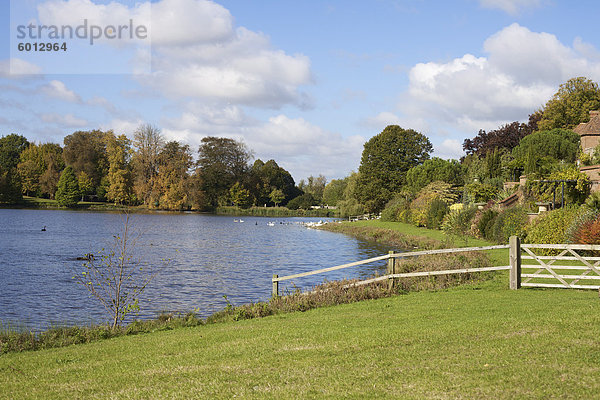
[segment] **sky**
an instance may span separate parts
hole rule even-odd
[[[480,129],[490,130],[514,121],[527,121],[528,115],[541,108],[567,79],[581,75],[600,83],[600,38],[597,27],[600,3],[594,0],[464,0],[448,1],[406,0],[340,1],[195,0],[113,1],[89,0],[0,0],[0,25],[4,30],[0,44],[0,137],[14,132],[38,143],[62,143],[64,137],[78,130],[103,129],[130,136],[142,123],[159,127],[166,139],[189,144],[195,153],[204,136],[221,136],[243,141],[263,162],[273,158],[297,180],[322,174],[330,180],[341,178],[358,169],[364,143],[392,123],[428,136],[439,158],[461,158],[463,139],[474,137]],[[36,36],[38,27],[79,27],[86,21],[87,37],[50,37],[50,28]],[[67,49],[47,52],[19,50],[19,45],[41,43],[66,44]],[[92,25],[104,33],[91,43]],[[112,27],[127,26],[116,39]]]

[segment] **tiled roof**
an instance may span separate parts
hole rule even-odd
[[[586,123],[581,123],[576,127],[572,130],[580,135],[600,134],[600,113],[597,111],[590,111],[590,121]]]

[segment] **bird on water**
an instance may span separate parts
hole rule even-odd
[[[42,231],[46,231],[46,226],[45,226],[40,230]]]

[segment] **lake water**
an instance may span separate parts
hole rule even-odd
[[[131,214],[129,226],[142,233],[134,249],[136,255],[158,268],[158,274],[145,291],[138,318],[151,318],[164,311],[189,311],[197,309],[200,316],[205,317],[226,307],[225,294],[233,305],[266,300],[271,296],[273,273],[282,276],[347,263],[385,254],[390,248],[339,234],[305,228],[300,222],[315,221],[319,218],[278,218],[242,217],[244,223],[234,222],[234,217],[184,213]],[[103,247],[108,248],[123,226],[123,217],[120,213],[76,211],[0,209],[0,324],[20,325],[33,329],[44,329],[52,325],[101,323],[108,320],[101,305],[91,298],[85,288],[73,282],[73,274],[82,271],[82,262],[75,259],[87,253],[96,253]],[[384,262],[284,282],[279,290],[295,286],[306,289],[326,280],[366,277],[385,270]],[[163,267],[161,259],[171,260]],[[271,221],[275,222],[274,227],[266,224]]]

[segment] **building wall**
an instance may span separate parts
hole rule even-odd
[[[583,149],[586,153],[591,154],[596,146],[600,143],[600,135],[588,135],[590,134],[581,137],[581,145]]]
[[[580,171],[587,175],[592,183],[591,190],[593,192],[600,191],[600,165],[592,165],[594,166],[590,166],[582,167],[581,166]]]

